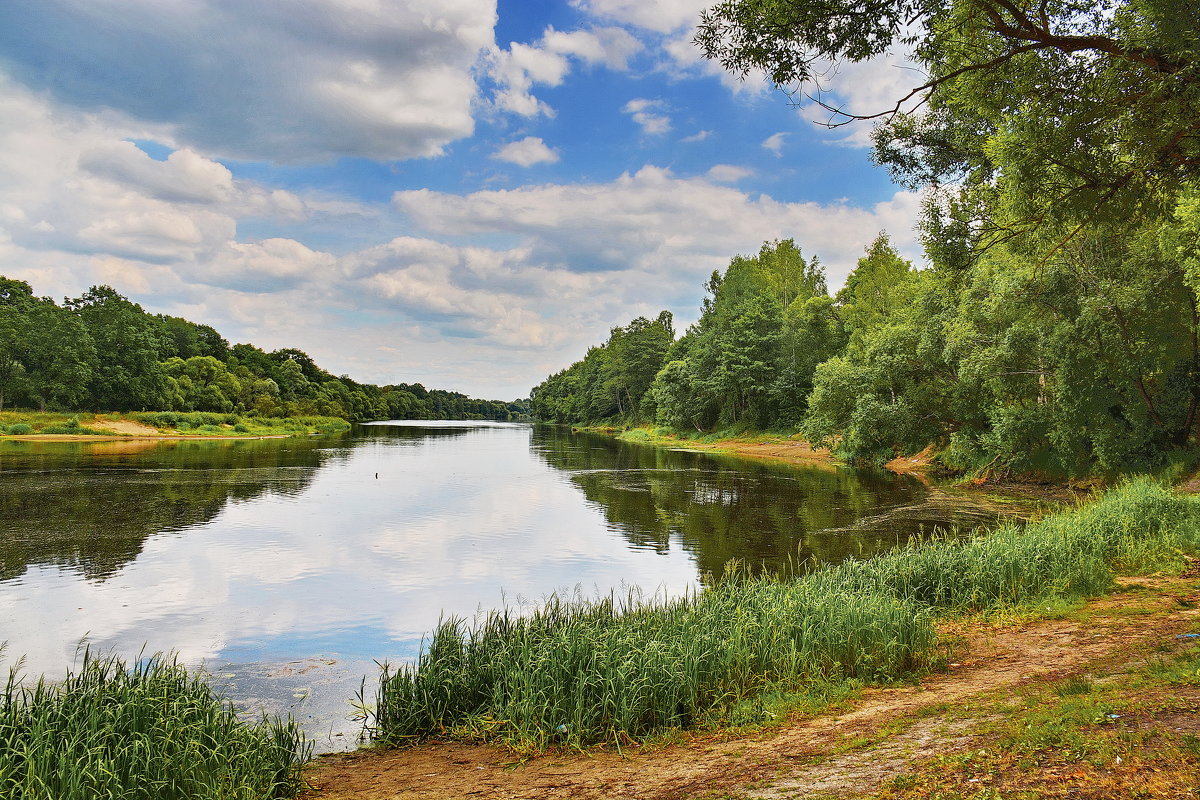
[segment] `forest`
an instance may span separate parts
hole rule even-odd
[[[58,304],[48,297],[37,297],[27,282],[0,277],[0,411],[9,406],[63,410],[125,411],[136,410],[234,412],[266,417],[331,416],[356,421],[387,419],[488,419],[506,421],[523,417],[528,412],[524,403],[474,399],[456,392],[403,383],[381,386],[359,383],[346,376],[334,376],[319,367],[306,353],[291,347],[268,352],[249,344],[231,344],[210,326],[163,314],[150,314],[109,286],[93,287],[82,296]]]
[[[958,471],[1083,475],[1155,469],[1196,446],[1200,390],[1200,14],[1194,3],[1147,2],[1042,4],[885,2],[800,4],[729,0],[706,11],[696,39],[708,56],[743,77],[760,70],[794,97],[823,108],[831,126],[874,120],[873,157],[900,184],[925,196],[919,231],[924,253],[918,266],[902,257],[883,232],[863,231],[864,253],[842,287],[831,294],[821,262],[792,240],[766,242],[757,254],[736,256],[709,280],[698,321],[676,339],[669,314],[634,321],[532,391],[535,418],[562,423],[656,424],[676,431],[765,430],[796,432],[853,460],[877,462],[935,447],[942,466]],[[906,47],[926,80],[878,114],[846,110],[820,90],[828,64],[866,59]]]

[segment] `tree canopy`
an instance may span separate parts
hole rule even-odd
[[[1051,244],[1090,222],[1121,220],[1169,210],[1179,189],[1200,177],[1200,4],[1190,0],[824,0],[724,0],[705,12],[696,39],[706,55],[741,76],[762,69],[776,84],[814,100],[829,110],[831,126],[869,119],[880,121],[875,133],[875,157],[909,185],[948,184],[965,187],[966,205],[990,242],[1014,240],[1047,223],[1067,226]],[[836,66],[842,62],[860,62],[891,52],[912,58],[913,84],[886,108],[850,109],[832,102],[828,89],[836,92]]]

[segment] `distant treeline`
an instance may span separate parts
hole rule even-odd
[[[420,384],[370,385],[323,371],[305,352],[289,348],[267,352],[250,344],[230,344],[212,327],[172,316],[150,314],[108,286],[93,287],[82,296],[59,305],[49,298],[34,296],[29,283],[0,277],[0,411],[7,405],[55,409],[111,411],[148,410],[231,412],[268,416],[337,416],[353,421],[380,419],[486,419],[506,421],[528,415],[527,403],[478,400],[456,392],[426,388]]]
[[[1174,218],[1117,236],[1079,235],[1049,256],[1024,257],[1003,245],[976,254],[927,239],[932,268],[916,271],[881,234],[868,248],[842,289],[830,297],[821,264],[803,256],[792,240],[766,244],[754,257],[735,257],[723,274],[713,273],[699,321],[675,340],[669,313],[613,330],[608,341],[531,390],[534,417],[553,422],[650,422],[680,431],[707,432],[724,428],[796,430],[854,460],[880,461],[935,445],[944,464],[955,469],[1072,474],[1113,473],[1160,467],[1177,451],[1195,446],[1200,401],[1200,329],[1192,254],[1200,213],[1193,203]]]

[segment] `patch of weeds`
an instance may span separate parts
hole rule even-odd
[[[1200,685],[1200,647],[1192,647],[1169,661],[1165,660],[1150,664],[1147,669],[1151,677],[1171,685]]]
[[[715,725],[737,729],[754,728],[765,728],[784,723],[796,717],[811,717],[845,705],[849,700],[858,696],[863,685],[861,681],[846,680],[815,683],[802,689],[782,687],[772,687],[735,703],[722,713],[722,719],[712,721]]]
[[[1045,619],[1054,620],[1072,619],[1079,615],[1086,602],[1081,598],[1071,598],[1059,597],[1040,602],[1036,608],[1038,615]]]
[[[1082,675],[1074,675],[1052,685],[1052,691],[1060,697],[1065,697],[1090,694],[1094,690],[1094,685],[1089,677]]]

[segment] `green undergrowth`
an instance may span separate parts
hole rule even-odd
[[[797,435],[794,430],[786,431],[764,430],[741,426],[726,428],[709,432],[682,432],[665,427],[639,426],[622,429],[618,429],[617,438],[623,441],[652,444],[688,444],[719,445],[726,442],[777,442],[794,440]],[[611,432],[611,428],[598,429]]]
[[[207,412],[141,412],[128,415],[134,421],[157,428],[164,432],[174,432],[186,435],[303,435],[311,433],[334,433],[349,430],[350,424],[341,418],[316,416],[296,417],[266,417]]]
[[[143,659],[130,666],[115,657],[99,658],[85,652],[80,667],[61,682],[22,685],[14,668],[0,697],[0,797],[28,800],[91,800],[96,797],[129,800],[260,800],[296,797],[302,785],[299,769],[312,750],[292,720],[264,719],[247,723],[201,679],[174,662],[158,657]]]
[[[812,687],[847,681],[889,681],[914,676],[936,664],[940,647],[934,626],[938,616],[1050,605],[1098,595],[1111,589],[1115,574],[1179,569],[1200,543],[1200,503],[1174,495],[1150,479],[1137,479],[1089,504],[1021,527],[1009,526],[976,538],[916,543],[885,555],[818,569],[798,577],[752,576],[736,570],[704,591],[674,600],[640,598],[636,594],[585,601],[554,597],[530,615],[503,609],[470,622],[450,618],[436,630],[415,663],[383,668],[369,733],[375,741],[396,744],[437,736],[501,740],[522,749],[618,743],[709,724],[741,724],[747,708],[766,707],[768,696],[800,696]]]
[[[342,418],[319,416],[291,417],[265,417],[213,412],[143,412],[96,414],[80,414],[61,412],[10,411],[0,412],[0,436],[47,435],[87,435],[106,436],[121,435],[105,428],[107,423],[130,421],[153,427],[161,435],[212,436],[252,436],[305,435],[317,433],[337,433],[349,430],[350,424]]]

